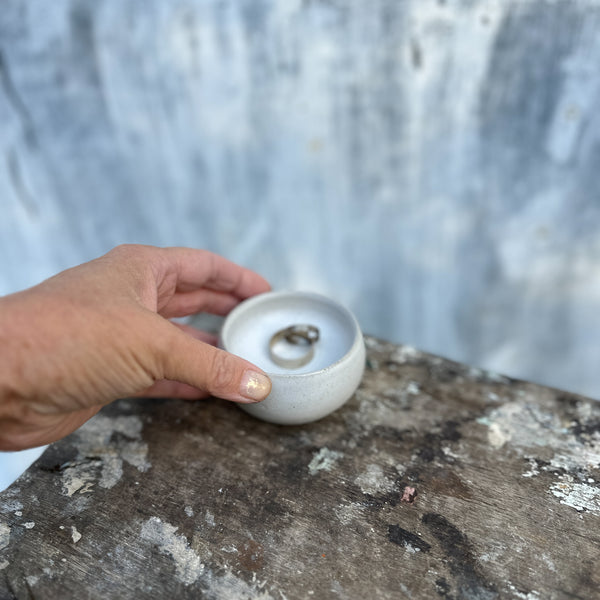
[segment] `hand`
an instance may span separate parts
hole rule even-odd
[[[118,247],[100,258],[63,272],[28,290],[0,298],[0,450],[17,450],[53,442],[72,432],[114,399],[128,396],[196,398],[212,395],[238,402],[253,402],[263,400],[270,393],[271,383],[267,376],[251,363],[214,347],[215,337],[167,319],[204,311],[224,316],[243,299],[270,290],[268,283],[255,273],[207,251],[188,249],[127,245]]]

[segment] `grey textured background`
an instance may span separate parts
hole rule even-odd
[[[365,331],[478,365],[600,397],[597,343],[600,336],[600,207],[597,184],[600,167],[600,9],[599,1],[265,0],[52,0],[2,0],[0,19],[0,294],[28,286],[60,269],[91,258],[122,242],[205,247],[261,271],[278,288],[312,289],[341,300],[355,311]]]

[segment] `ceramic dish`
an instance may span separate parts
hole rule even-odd
[[[322,418],[339,408],[352,396],[361,381],[365,363],[365,346],[358,322],[351,312],[336,302],[318,294],[302,292],[269,292],[244,301],[228,315],[221,330],[220,343],[222,348],[255,364],[266,372],[272,380],[272,390],[268,398],[260,403],[240,405],[243,410],[260,419],[279,424],[294,425],[308,423]],[[289,327],[299,327],[286,335]],[[318,332],[315,340],[314,329]]]

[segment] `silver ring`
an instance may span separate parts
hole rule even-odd
[[[309,363],[312,359],[314,355],[314,346],[319,339],[320,335],[319,329],[313,325],[303,324],[298,324],[287,327],[275,333],[271,338],[269,344],[269,354],[272,361],[279,366],[290,369],[299,368]],[[275,352],[275,348],[282,340],[293,346],[306,346],[306,352],[297,358],[286,358]]]

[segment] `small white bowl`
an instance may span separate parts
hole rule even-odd
[[[321,295],[303,292],[270,292],[250,298],[239,305],[228,315],[221,330],[220,343],[222,348],[251,362],[265,371],[272,379],[272,391],[266,400],[255,404],[240,404],[241,409],[258,418],[275,424],[295,425],[307,423],[323,418],[343,405],[353,394],[361,381],[365,365],[365,348],[362,334],[355,316],[341,305]],[[307,364],[298,368],[285,368],[274,362],[269,351],[270,341],[274,334],[290,325],[315,325],[319,330],[319,339],[314,345],[314,354]]]

